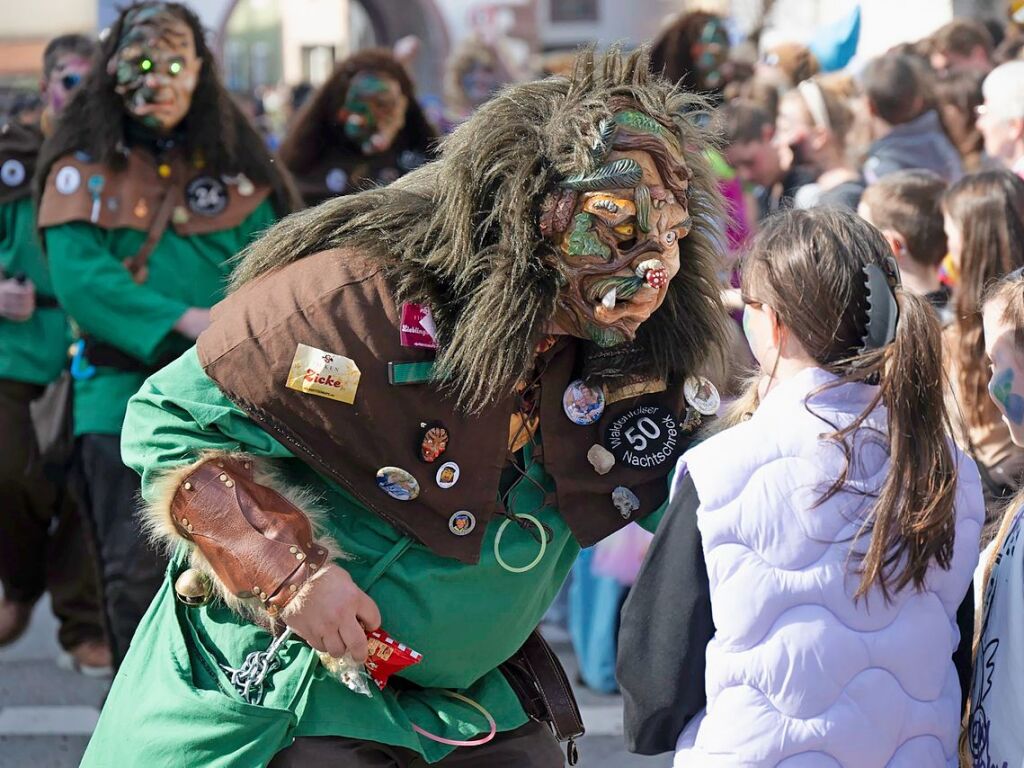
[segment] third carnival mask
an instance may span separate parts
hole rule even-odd
[[[126,110],[132,117],[148,127],[162,131],[173,130],[189,112],[202,64],[196,53],[195,39],[188,24],[168,9],[159,5],[144,7],[126,17],[118,48],[108,64],[108,72],[115,77],[117,93],[123,98]]]
[[[720,88],[725,84],[722,69],[728,57],[729,47],[729,41],[727,33],[721,22],[716,19],[711,19],[703,27],[699,38],[691,48],[691,56],[699,72],[702,87],[711,89]]]
[[[557,242],[565,261],[567,281],[560,292],[554,321],[561,331],[609,347],[633,340],[640,325],[660,307],[680,266],[679,240],[689,233],[691,226],[687,197],[689,174],[676,134],[649,116],[633,109],[617,113],[612,121],[603,122],[594,154],[603,161],[592,171],[571,176],[562,182],[560,191],[550,194],[544,203],[541,218],[541,233]]]
[[[375,154],[388,149],[404,126],[408,100],[396,79],[378,71],[364,71],[356,74],[349,84],[344,104],[337,116],[347,138],[360,147],[364,154]]]

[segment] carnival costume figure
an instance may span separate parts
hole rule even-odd
[[[208,308],[221,298],[235,255],[278,217],[291,209],[293,197],[259,137],[223,87],[197,17],[182,4],[147,2],[126,8],[114,23],[86,80],[43,147],[35,176],[41,196],[38,219],[56,294],[80,332],[72,365],[78,472],[82,475],[82,500],[95,531],[105,608],[116,662],[123,657],[137,625],[159,585],[164,564],[145,543],[135,516],[138,477],[121,463],[119,442],[127,403],[148,375],[186,350],[208,321]]]
[[[413,84],[404,66],[386,49],[368,49],[356,53],[341,62],[330,78],[316,91],[298,114],[280,149],[281,160],[294,175],[306,205],[314,205],[332,197],[355,193],[373,186],[386,185],[433,157],[437,136],[419,105]]]
[[[341,765],[562,766],[557,740],[581,733],[567,680],[534,630],[581,550],[635,520],[653,525],[667,500],[670,467],[718,404],[698,374],[722,346],[724,315],[718,297],[711,225],[717,203],[714,179],[702,158],[706,139],[690,118],[700,100],[649,74],[645,50],[631,54],[581,55],[572,76],[511,87],[499,93],[445,140],[439,157],[387,187],[337,199],[283,221],[250,248],[198,346],[148,380],[129,406],[123,443],[124,460],[142,474],[151,530],[174,553],[169,572],[111,691],[83,765],[298,765],[317,760]]]

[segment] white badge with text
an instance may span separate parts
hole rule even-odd
[[[353,405],[361,374],[355,362],[346,357],[324,351],[299,343],[288,374],[287,387],[304,393],[317,395]]]

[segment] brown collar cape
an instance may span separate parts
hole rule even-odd
[[[509,420],[516,406],[512,395],[472,416],[461,411],[437,383],[389,384],[389,363],[429,363],[434,351],[400,345],[400,312],[379,262],[351,250],[332,250],[311,255],[243,286],[213,309],[213,322],[197,341],[198,358],[211,379],[260,426],[316,471],[339,484],[369,509],[441,556],[477,563],[487,524],[500,511],[499,490],[502,472],[508,462]],[[612,491],[621,485],[635,492],[641,504],[631,519],[647,516],[665,502],[672,459],[650,469],[635,469],[620,461],[605,475],[596,474],[586,455],[612,421],[641,406],[663,406],[679,418],[686,409],[681,385],[610,403],[598,423],[583,427],[569,420],[562,409],[563,392],[577,374],[577,341],[565,338],[547,352],[540,393],[541,460],[557,489],[545,501],[558,509],[581,546],[591,545],[629,523],[612,503]],[[286,383],[299,344],[354,361],[361,374],[353,404],[287,388]],[[376,485],[376,472],[385,466],[401,467],[418,479],[420,496],[405,502],[391,497]],[[435,463],[421,463],[418,452],[421,423],[439,420],[451,434],[447,451]],[[434,481],[439,465],[449,460],[457,463],[461,471],[456,486],[444,490]],[[477,522],[470,534],[457,535],[448,526],[454,512],[470,511]],[[679,428],[676,457],[688,439]]]
[[[28,126],[13,121],[0,126],[0,204],[6,204],[27,196],[31,193],[31,184],[39,151],[43,141],[42,133],[37,126]]]
[[[408,172],[422,165],[427,159],[423,154],[414,150],[393,147],[379,154],[368,155],[339,148],[328,148],[315,166],[304,172],[292,171],[298,189],[307,206],[313,206],[337,196],[352,194],[375,186],[388,184]]]
[[[143,148],[134,147],[128,151],[126,167],[114,169],[93,161],[81,152],[61,157],[52,165],[44,187],[39,211],[38,226],[44,228],[76,221],[84,221],[106,230],[124,228],[149,231],[164,204],[171,206],[166,224],[178,235],[183,237],[213,233],[237,227],[271,194],[269,186],[255,184],[241,175],[233,176],[212,174],[200,164],[189,162],[176,150],[159,159]]]

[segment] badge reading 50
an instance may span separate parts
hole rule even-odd
[[[642,469],[652,469],[674,459],[681,447],[679,426],[671,412],[661,406],[642,406],[633,409],[613,420],[606,429],[604,437],[605,447],[609,449],[617,460],[631,467]]]

